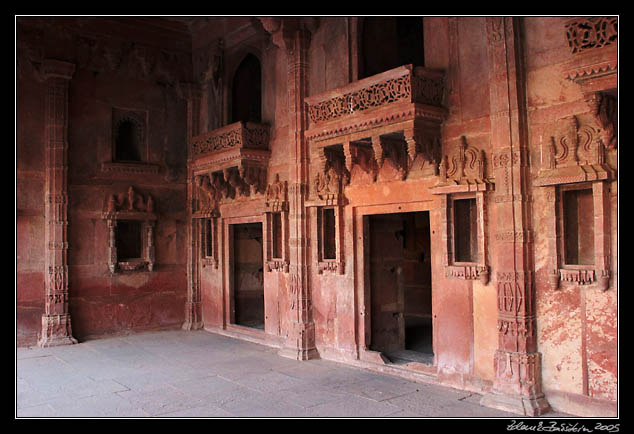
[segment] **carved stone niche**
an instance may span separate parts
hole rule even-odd
[[[155,204],[153,198],[149,195],[145,198],[130,186],[126,192],[118,194],[113,194],[106,197],[102,214],[102,218],[106,221],[109,233],[108,238],[108,267],[112,274],[118,271],[133,271],[138,270],[153,271],[155,259],[154,234],[154,228],[157,217],[155,213]]]
[[[486,163],[485,152],[469,145],[464,135],[451,154],[442,157],[439,167],[439,179],[435,187],[429,190],[434,194],[442,195],[441,205],[443,242],[443,264],[446,270],[446,277],[467,280],[479,280],[484,284],[488,284],[490,272],[487,262],[486,223],[486,192],[494,191],[494,184],[486,175]]]
[[[290,260],[289,255],[288,241],[289,237],[289,216],[288,187],[286,181],[280,181],[279,174],[276,174],[274,181],[267,186],[265,193],[265,236],[266,268],[268,272],[276,271],[288,273]]]
[[[330,147],[318,148],[312,159],[316,162],[312,167],[315,172],[310,191],[309,200],[304,204],[309,210],[311,218],[311,231],[317,241],[316,258],[318,274],[322,274],[325,271],[344,275],[345,267],[345,262],[343,258],[343,208],[345,204],[345,198],[343,192],[344,188],[349,182],[349,173],[345,166],[345,159],[343,147],[335,145]]]
[[[101,163],[101,172],[113,176],[125,177],[132,175],[154,175],[159,173],[160,169],[159,165],[147,161],[148,155],[148,134],[147,130],[148,120],[146,111],[116,108],[112,109],[111,161]]]
[[[615,172],[604,159],[606,150],[601,135],[601,129],[596,124],[592,115],[568,117],[560,120],[554,128],[553,135],[542,143],[541,156],[541,167],[534,181],[535,186],[543,187],[548,204],[545,210],[548,214],[549,225],[545,228],[551,257],[548,279],[553,290],[559,289],[561,283],[580,285],[595,285],[602,290],[608,290],[610,277],[610,230],[609,183],[615,179]]]

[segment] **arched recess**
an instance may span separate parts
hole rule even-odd
[[[375,75],[402,65],[411,64],[415,66],[424,66],[424,46],[423,17],[387,17],[365,17],[359,21],[358,33],[359,47],[358,63],[359,79]]]
[[[262,120],[262,70],[260,60],[253,53],[247,53],[242,60],[236,69],[232,77],[231,84],[231,88],[230,123],[241,121],[247,122],[255,122],[260,123]]]

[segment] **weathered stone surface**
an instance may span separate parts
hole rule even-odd
[[[617,252],[618,149],[617,18],[609,17],[413,17],[423,51],[418,65],[406,60],[366,75],[369,58],[387,66],[396,46],[396,19],[361,17],[17,17],[16,268],[17,345],[72,343],[74,339],[164,328],[205,329],[272,346],[291,359],[327,358],[413,378],[425,377],[453,387],[485,394],[484,404],[535,416],[548,407],[581,415],[611,415],[617,404],[618,299]],[[383,330],[387,348],[403,351],[406,315],[424,318],[431,323],[425,360],[393,361],[387,351],[375,350],[377,330]],[[138,258],[118,258],[116,223],[141,221]],[[245,57],[258,59],[260,71],[244,101],[234,99],[233,80]],[[129,395],[138,407],[121,406],[121,411],[163,412],[146,395]],[[258,99],[262,103],[253,120],[231,118]],[[216,414],[245,411],[248,402],[210,408]],[[196,408],[176,403],[167,413],[198,415]],[[429,227],[405,222],[407,213],[428,216]],[[337,405],[327,393],[312,403],[326,411]],[[572,260],[575,242],[591,232],[578,261]],[[370,234],[373,216],[388,215],[394,218]],[[235,234],[248,224],[261,228],[241,241]],[[127,142],[132,160],[117,158],[119,144]],[[244,315],[258,317],[256,329],[236,322]],[[378,403],[372,408],[385,416],[395,409]],[[570,205],[577,189],[585,199]],[[474,205],[467,212],[459,203],[467,199]],[[131,187],[137,193],[131,203],[127,193]]]

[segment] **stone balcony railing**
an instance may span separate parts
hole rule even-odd
[[[442,106],[444,91],[444,71],[405,65],[305,99],[309,126],[305,135],[318,166],[315,170],[323,172],[333,165],[331,152],[325,152],[326,147],[345,156],[345,166],[349,172],[354,164],[363,164],[364,168],[376,175],[387,156],[405,178],[419,155],[428,163],[427,167],[437,166],[440,148],[440,125],[449,112]],[[370,158],[371,164],[362,163]],[[341,153],[335,150],[341,148]]]
[[[213,153],[215,154],[226,151],[242,149],[257,150],[263,150],[268,151],[269,135],[269,127],[266,125],[248,122],[236,122],[194,137],[191,140],[191,152],[190,156],[195,159],[201,156]]]
[[[269,126],[262,124],[247,122],[237,122],[194,137],[190,141],[190,164],[194,177],[199,179],[200,184],[206,186],[207,195],[212,195],[212,202],[219,200],[221,196],[235,198],[236,194],[247,196],[257,193],[262,193],[266,182],[266,168],[270,157],[269,142]]]
[[[354,123],[357,118],[365,117],[372,123],[369,116],[379,111],[396,113],[405,106],[419,105],[419,113],[425,107],[427,116],[437,119],[443,119],[447,113],[442,107],[444,87],[444,72],[410,65],[405,65],[349,84],[339,88],[306,98],[308,117],[310,122],[309,131],[309,136],[319,136],[318,130],[329,129],[333,128],[333,124],[339,124],[339,131],[355,129],[352,125],[346,127],[346,124]],[[386,119],[378,119],[375,123],[385,122]]]

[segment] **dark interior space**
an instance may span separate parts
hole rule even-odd
[[[262,229],[261,223],[233,224],[233,257],[234,277],[233,291],[235,315],[234,324],[264,330],[264,300],[263,267]]]
[[[424,66],[423,21],[421,17],[368,17],[363,20],[362,39],[362,61],[360,67],[361,78],[371,76],[403,65],[410,64],[417,66]]]
[[[369,248],[371,299],[371,350],[380,351],[394,363],[404,363],[415,361],[429,364],[433,362],[432,331],[431,274],[431,254],[429,212],[415,212],[377,215],[369,216],[370,243]]]
[[[131,259],[137,259],[142,257],[142,237],[141,222],[121,220],[117,222],[115,240],[117,248],[118,259],[119,261]]]
[[[261,122],[261,68],[259,60],[253,54],[248,54],[243,60],[239,66],[233,78],[232,97],[232,121],[236,122],[240,121],[245,122]]]

